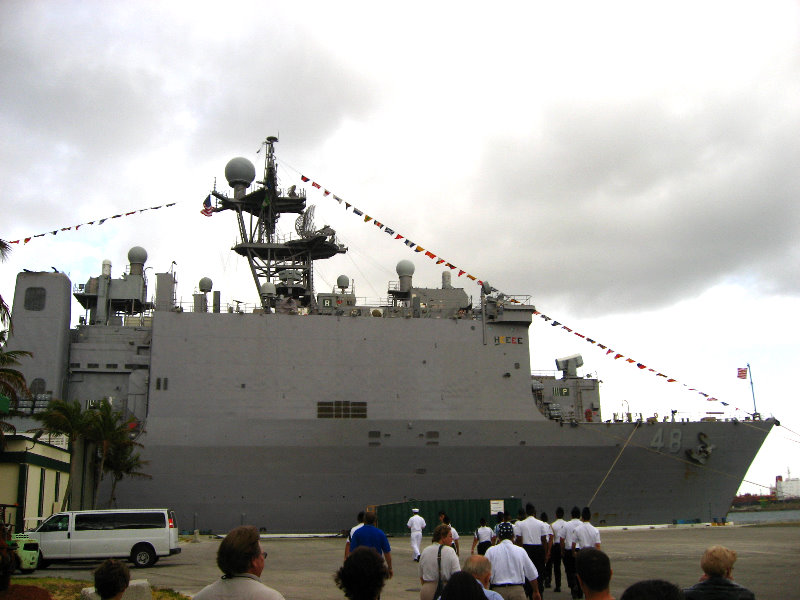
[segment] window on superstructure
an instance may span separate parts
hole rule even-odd
[[[45,287],[30,287],[25,290],[24,306],[25,310],[34,311],[41,311],[45,309],[46,293]]]
[[[317,418],[335,418],[337,419],[344,418],[348,419],[357,418],[367,419],[367,402],[335,401],[322,401],[317,403]]]

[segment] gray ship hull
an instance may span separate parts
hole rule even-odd
[[[122,506],[173,506],[184,524],[220,531],[247,521],[270,531],[337,531],[348,526],[354,513],[368,505],[408,500],[519,497],[547,507],[591,504],[597,522],[609,525],[655,523],[724,517],[745,473],[771,427],[771,422],[560,423],[543,418],[532,398],[528,371],[515,366],[528,364],[527,323],[516,314],[488,326],[486,336],[476,321],[417,319],[402,320],[252,315],[165,314],[156,314],[153,325],[150,396],[143,453],[154,480],[121,483],[117,497]],[[365,401],[366,418],[318,418],[318,401]],[[700,435],[713,448],[704,465],[691,461],[686,453],[701,445]],[[252,371],[253,357],[262,357],[263,368]],[[522,343],[494,344],[498,337]]]
[[[574,428],[549,422],[524,424],[505,421],[432,423],[434,422],[374,422],[354,427],[340,423],[318,431],[315,443],[270,445],[270,428],[263,428],[263,441],[233,445],[160,445],[147,437],[143,440],[153,480],[121,483],[118,498],[121,506],[170,506],[176,509],[182,526],[224,531],[245,521],[274,532],[330,532],[347,528],[355,511],[370,505],[415,500],[519,497],[546,508],[591,504],[596,523],[609,525],[661,523],[694,519],[706,521],[725,516],[752,457],[756,453],[772,424],[766,423],[665,423],[641,424],[626,448],[619,454],[635,424],[582,424]],[[693,464],[684,455],[685,444],[677,453],[649,447],[659,432],[667,436],[679,431],[682,438],[693,443],[701,432],[717,445],[706,465]],[[440,432],[439,446],[427,446],[424,439],[412,444],[392,440],[397,432],[414,432],[434,428]],[[365,426],[393,436],[371,447],[365,439]],[[303,429],[304,423],[287,421],[280,425],[286,430]]]

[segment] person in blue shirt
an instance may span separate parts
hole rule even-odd
[[[350,549],[350,553],[360,546],[370,547],[374,549],[380,554],[382,554],[387,566],[388,573],[390,578],[393,576],[390,545],[387,537],[384,532],[377,527],[377,516],[375,512],[366,512],[364,519],[364,525],[356,530],[351,536]]]

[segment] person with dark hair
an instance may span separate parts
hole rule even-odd
[[[547,558],[543,566],[541,579],[543,580],[545,588],[551,588],[551,576],[548,576],[547,565],[550,561],[551,554],[553,543],[553,530],[548,521],[548,517],[547,513],[543,512],[539,515],[539,519],[544,525],[547,531],[547,537],[546,556]]]
[[[538,571],[524,549],[513,544],[514,532],[512,524],[505,522],[498,525],[498,537],[500,542],[486,551],[486,558],[490,561],[492,570],[491,583],[491,589],[497,592],[506,600],[526,600],[524,584],[529,581],[532,588],[532,596],[534,600],[541,600],[537,581]]]
[[[619,600],[686,600],[683,592],[675,585],[667,581],[661,580],[654,579],[637,582],[633,584],[626,589],[621,596]]]
[[[577,550],[582,548],[593,547],[600,550],[601,542],[599,531],[591,523],[591,511],[589,507],[584,507],[581,514],[581,524],[575,530],[575,539],[572,547]]]
[[[365,514],[364,521],[364,525],[355,531],[352,536],[350,550],[353,551],[358,547],[365,546],[373,548],[380,554],[382,554],[387,566],[389,577],[393,576],[391,549],[388,539],[384,532],[377,527],[377,513],[370,511]]]
[[[722,546],[712,546],[707,549],[701,559],[700,564],[704,574],[698,583],[689,588],[683,590],[687,600],[755,600],[755,595],[749,590],[739,585],[733,581],[732,572],[737,556],[736,552]]]
[[[458,572],[453,574],[445,586],[441,596],[441,600],[486,600],[481,584],[470,574],[462,572]]]
[[[346,559],[350,553],[350,550],[352,535],[356,530],[363,526],[364,522],[365,513],[364,511],[360,511],[357,516],[357,524],[353,527],[349,531],[345,548],[345,552],[344,557]]]
[[[335,583],[344,593],[349,600],[377,600],[389,575],[388,570],[381,555],[373,548],[364,546],[354,549],[334,576]]]
[[[575,576],[575,553],[572,549],[575,536],[575,529],[581,525],[581,510],[575,505],[571,510],[571,520],[566,523],[560,540],[562,551],[562,555],[568,586],[571,590],[572,598],[579,598],[582,593],[577,583]]]
[[[497,531],[500,524],[508,521],[508,514],[502,511],[498,511],[496,514],[497,523],[495,525],[493,529],[494,534],[492,542],[495,544],[499,542],[497,538]]]
[[[583,548],[577,555],[575,563],[577,580],[587,600],[613,600],[610,594],[609,588],[612,572],[608,556],[603,552],[595,548]]]
[[[564,537],[564,529],[567,523],[563,520],[564,510],[562,507],[557,507],[556,512],[557,519],[551,525],[553,532],[553,544],[551,548],[550,557],[546,565],[546,574],[545,576],[546,584],[553,579],[555,580],[554,592],[560,592],[561,582],[561,573],[562,551],[561,539]]]
[[[449,516],[445,515],[441,522],[444,524],[450,526],[451,529],[452,539],[453,540],[452,545],[457,555],[460,555],[459,543],[458,541],[460,537],[456,529],[452,525],[450,521]]]
[[[458,558],[452,546],[452,534],[450,526],[440,523],[433,532],[432,544],[422,551],[419,562],[419,573],[421,585],[420,600],[433,600],[440,582],[443,587],[453,574],[461,570]]]
[[[94,570],[93,574],[94,578],[95,590],[102,600],[119,600],[129,585],[130,581],[130,573],[126,564],[117,560],[111,559],[106,559],[101,565]]]
[[[479,528],[475,531],[471,550],[471,554],[475,553],[476,545],[479,555],[484,555],[487,549],[491,546],[492,542],[493,533],[492,529],[487,526],[485,518],[481,517],[479,521]]]
[[[539,593],[543,595],[544,591],[544,574],[547,558],[548,540],[547,542],[548,529],[548,525],[536,518],[536,512],[533,504],[527,503],[525,509],[525,513],[527,517],[517,523],[516,532],[515,532],[518,537],[517,541],[521,544],[536,568],[537,572],[542,575],[538,580]]]
[[[262,550],[259,531],[253,526],[240,526],[230,531],[220,544],[217,554],[217,565],[223,573],[222,578],[207,586],[194,596],[194,600],[234,600],[238,599],[255,600],[284,600],[283,596],[277,591],[260,582],[260,576],[264,568],[267,553]]]

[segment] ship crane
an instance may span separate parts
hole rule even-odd
[[[271,135],[265,141],[266,151],[263,181],[257,181],[255,191],[247,192],[255,179],[255,167],[248,159],[241,157],[234,158],[225,166],[225,176],[233,191],[233,199],[213,189],[211,193],[218,201],[215,211],[232,210],[237,214],[240,241],[232,248],[236,253],[247,258],[264,313],[286,306],[293,311],[297,305],[308,306],[314,303],[313,260],[328,259],[348,250],[336,241],[335,232],[327,226],[317,232],[313,230],[313,207],[306,208],[306,193],[292,185],[285,193],[278,186],[274,145],[279,139]],[[283,213],[299,214],[298,220],[300,239],[279,240],[276,231],[277,221]]]

